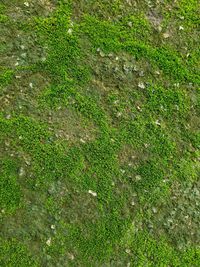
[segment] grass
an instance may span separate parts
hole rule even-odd
[[[98,1],[93,5],[84,1],[36,1],[38,5],[30,1],[28,5],[16,0],[12,5],[5,2],[0,6],[3,44],[0,57],[0,93],[1,109],[0,118],[1,168],[0,172],[1,228],[1,266],[175,266],[199,266],[199,178],[200,171],[199,158],[199,72],[197,71],[199,62],[197,26],[199,19],[196,15],[197,1],[173,3],[169,1],[157,5],[144,3],[133,7],[130,1]],[[169,37],[163,38],[164,31],[169,31]],[[179,30],[180,24],[185,29]]]

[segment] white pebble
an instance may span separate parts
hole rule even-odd
[[[139,88],[144,89],[145,87],[144,83],[143,82],[139,82],[138,85]]]
[[[73,31],[70,27],[67,32],[67,33],[71,35]]]
[[[97,193],[91,190],[89,190],[88,193],[95,197],[97,196]]]
[[[122,115],[121,111],[120,113],[119,111],[117,114],[117,117],[121,117]]]
[[[49,247],[51,244],[51,238],[49,238],[46,242],[46,243]]]
[[[29,7],[29,3],[28,2],[24,2],[24,5],[27,7]]]
[[[156,125],[161,126],[161,122],[160,124],[159,120],[156,120],[155,123]]]
[[[167,33],[163,33],[163,37],[166,39],[170,37],[170,34],[166,32]]]

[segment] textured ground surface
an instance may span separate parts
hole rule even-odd
[[[174,267],[200,267],[200,94],[199,87],[200,83],[199,68],[200,57],[199,42],[199,0],[154,0],[145,1],[123,0],[76,0],[72,1],[40,0],[0,0],[0,267],[66,267],[70,266],[81,267]]]

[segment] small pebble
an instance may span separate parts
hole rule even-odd
[[[6,114],[6,119],[10,119],[11,117],[11,115],[9,113],[7,116]]]
[[[97,196],[97,193],[91,190],[89,190],[88,193],[95,197]]]
[[[140,175],[136,175],[135,177],[136,181],[140,181],[141,180],[141,176]]]
[[[70,27],[67,32],[67,33],[71,35],[73,31]]]
[[[130,254],[131,250],[130,249],[126,249],[125,252],[128,254]]]
[[[49,238],[46,242],[46,243],[49,247],[51,244],[51,238]]]
[[[160,124],[159,120],[156,120],[155,124],[159,126],[161,126],[161,122]]]
[[[21,57],[25,58],[27,54],[26,53],[22,53],[21,56]]]
[[[82,143],[86,143],[86,141],[85,140],[81,138],[80,141]]]
[[[142,110],[139,105],[138,107],[137,105],[137,110],[141,112]]]
[[[133,200],[131,203],[132,206],[135,206],[135,202]]]
[[[33,87],[33,83],[29,83],[29,85],[32,89]]]
[[[144,89],[145,87],[144,83],[143,82],[139,82],[138,85],[139,88]]]
[[[157,210],[154,206],[152,209],[153,213],[157,213]]]
[[[183,26],[179,26],[179,30],[184,30],[184,27]]]
[[[55,225],[51,225],[51,229],[54,230],[55,230]]]
[[[100,56],[103,57],[105,56],[104,52],[100,51]]]
[[[163,37],[166,39],[170,37],[169,33],[165,32],[167,33],[163,33]]]
[[[29,7],[29,3],[28,2],[24,2],[24,5],[27,7]]]
[[[23,167],[21,167],[19,171],[19,176],[21,177],[25,175],[25,171]]]
[[[69,258],[70,260],[74,260],[75,258],[73,254],[72,253],[68,253]]]
[[[133,25],[131,21],[130,22],[129,21],[127,25],[130,27],[134,26]]]

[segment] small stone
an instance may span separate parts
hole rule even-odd
[[[138,107],[137,105],[137,110],[141,112],[142,110],[139,105]]]
[[[156,125],[161,126],[161,122],[160,124],[159,120],[156,120],[155,123]]]
[[[6,119],[10,119],[11,117],[11,115],[9,113],[7,116],[6,114]]]
[[[29,3],[28,2],[24,2],[24,5],[27,7],[29,7]]]
[[[130,22],[129,21],[127,25],[131,28],[133,25],[131,21]]]
[[[69,28],[67,32],[70,36],[71,35],[73,31],[72,28]]]
[[[19,171],[19,176],[21,177],[25,175],[25,171],[23,167],[21,167]]]
[[[86,143],[86,141],[85,140],[81,138],[80,141],[82,143]]]
[[[68,253],[69,258],[70,260],[74,260],[75,258],[73,254],[72,253]]]
[[[99,48],[97,48],[97,52],[100,52],[102,50]]]
[[[144,71],[141,71],[139,74],[140,77],[143,77],[144,75]]]
[[[100,52],[100,56],[103,57],[105,56],[105,53],[101,51]]]
[[[21,57],[26,58],[27,54],[26,53],[22,53],[21,56]]]
[[[127,248],[125,251],[128,255],[129,254],[131,253],[131,250]]]
[[[184,30],[184,27],[183,26],[179,26],[179,30]]]
[[[136,181],[140,181],[141,180],[141,176],[140,175],[136,175],[135,177]]]
[[[22,77],[17,75],[15,77],[16,79],[20,79]]]
[[[15,66],[18,66],[19,64],[19,62],[17,62],[16,61]]]
[[[33,83],[29,83],[29,85],[32,89],[33,87]]]
[[[157,210],[154,206],[152,209],[153,213],[157,213]]]
[[[120,113],[119,111],[117,114],[117,117],[121,117],[122,115],[121,111]]]
[[[133,200],[131,203],[132,206],[135,206],[135,202]]]
[[[157,70],[156,72],[155,70],[155,74],[160,75],[160,71]]]
[[[51,244],[51,238],[49,238],[46,242],[46,243],[49,247]]]
[[[113,57],[113,53],[109,53],[108,56],[108,57],[112,58],[110,57]]]
[[[118,55],[115,59],[117,62],[119,59]]]
[[[144,89],[145,89],[145,86],[143,82],[139,82],[138,85],[139,88]]]
[[[97,196],[97,193],[91,190],[89,190],[88,193],[95,197]]]
[[[26,48],[24,47],[26,46],[22,45],[19,47],[23,50]]]
[[[54,230],[55,230],[55,225],[51,225],[51,229]]]
[[[170,37],[170,34],[166,32],[167,33],[163,33],[163,37],[166,39]]]

